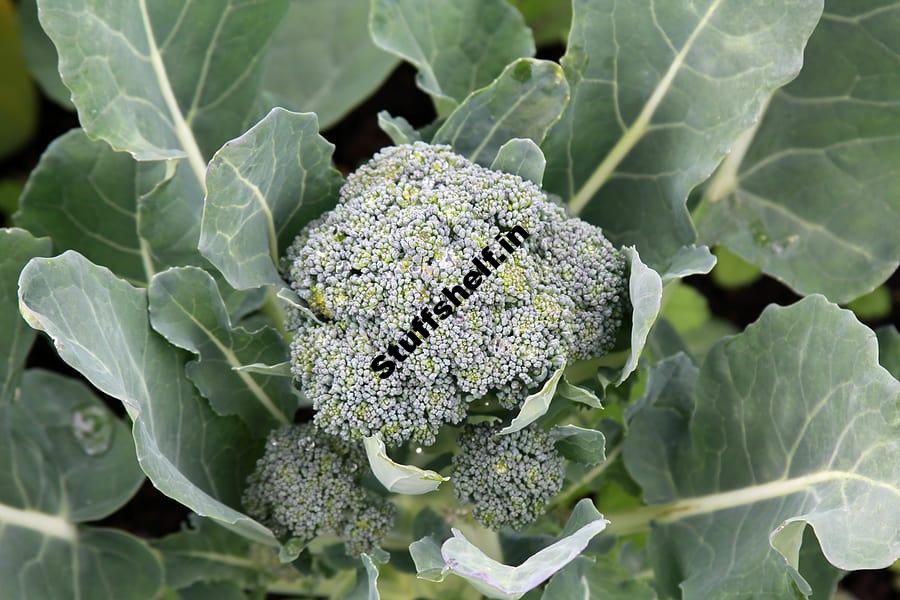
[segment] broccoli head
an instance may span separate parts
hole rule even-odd
[[[473,505],[473,516],[482,524],[492,529],[506,528],[519,529],[533,522],[542,515],[549,500],[562,489],[565,472],[565,459],[558,453],[547,433],[533,426],[505,435],[497,435],[499,430],[487,424],[466,426],[459,438],[460,453],[453,457],[454,474],[452,481],[456,496],[461,503]]]
[[[362,450],[339,439],[316,430],[312,424],[287,425],[272,431],[267,438],[264,455],[257,461],[256,468],[248,479],[242,502],[248,514],[268,526],[278,538],[295,537],[307,541],[321,534],[341,535],[350,556],[371,551],[392,525],[395,509],[386,499],[365,491],[359,484],[360,477],[365,472],[366,459]]]
[[[625,261],[596,227],[567,216],[564,209],[531,181],[476,165],[446,147],[419,143],[386,148],[348,177],[335,208],[304,228],[286,254],[284,276],[318,319],[296,315],[291,319],[293,372],[317,411],[314,422],[324,430],[348,440],[378,433],[391,446],[411,440],[430,445],[442,424],[462,421],[469,402],[493,392],[505,408],[514,408],[556,369],[569,361],[599,356],[609,351],[621,321],[625,292]],[[461,302],[452,303],[444,288],[463,290],[464,276],[476,269],[473,257],[493,272],[466,281],[479,281],[464,300],[460,291],[451,294]],[[514,253],[505,250],[502,236],[518,229],[528,234]],[[373,359],[379,355],[389,356],[391,377],[375,371]]]

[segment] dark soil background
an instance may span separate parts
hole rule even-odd
[[[404,116],[413,126],[420,127],[429,123],[435,117],[429,98],[415,86],[415,70],[403,63],[384,83],[376,93],[323,135],[336,146],[335,159],[339,169],[347,174],[381,148],[392,143],[378,127],[376,114],[381,110],[386,110],[395,116]],[[694,276],[685,280],[706,298],[713,314],[729,321],[741,329],[756,319],[768,304],[788,305],[799,299],[790,289],[771,278],[765,276],[745,288],[727,290],[717,286],[709,276]],[[178,531],[187,517],[188,509],[158,492],[147,480],[134,498],[120,510],[97,524],[126,530],[139,536],[151,538]],[[76,115],[66,111],[42,96],[40,108],[39,128],[31,143],[14,156],[0,162],[0,181],[9,179],[25,181],[46,147],[54,138],[79,125]],[[841,583],[841,589],[862,600],[888,600],[900,597],[894,583],[895,575],[889,570],[852,572]],[[40,367],[60,372],[81,379],[79,374],[60,360],[46,338],[41,336],[29,356],[28,367]],[[900,271],[888,283],[892,297],[892,312],[888,317],[866,324],[873,327],[888,323],[900,323]],[[551,48],[539,52],[541,58],[558,59],[562,48]],[[125,417],[121,403],[110,397],[103,398],[118,415]],[[12,225],[7,218],[6,226]]]

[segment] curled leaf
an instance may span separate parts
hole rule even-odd
[[[504,435],[520,431],[547,413],[551,402],[554,396],[559,382],[566,367],[563,366],[556,370],[547,380],[539,391],[527,397],[523,403],[519,413],[512,421],[510,425],[500,431],[498,435]]]
[[[495,561],[467,540],[459,530],[453,528],[453,537],[442,544],[441,553],[447,569],[469,581],[479,592],[492,599],[515,600],[538,586],[577,557],[592,539],[605,528],[608,523],[601,515],[555,543],[531,556],[519,566],[513,567]]]
[[[364,438],[364,444],[368,460],[373,473],[379,481],[388,491],[400,494],[411,495],[420,495],[436,490],[442,482],[450,480],[433,471],[421,469],[411,465],[402,465],[393,461],[387,454],[385,445],[379,435]]]

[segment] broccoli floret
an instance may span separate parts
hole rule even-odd
[[[544,513],[547,502],[562,489],[565,471],[565,460],[558,452],[547,434],[534,426],[506,435],[497,435],[499,430],[487,424],[466,426],[459,439],[460,453],[453,457],[454,474],[452,480],[456,496],[461,503],[473,505],[473,516],[482,524],[492,529],[506,528],[519,529],[533,522]]]
[[[339,534],[344,540],[348,554],[355,556],[363,552],[370,552],[392,525],[396,509],[390,502],[361,488],[359,481],[367,462],[361,449],[354,447],[339,439],[316,430],[312,424],[287,425],[270,433],[266,442],[264,455],[257,461],[256,468],[248,479],[242,502],[247,513],[271,529],[278,538],[295,537],[307,541],[321,534]]]
[[[625,303],[625,261],[598,228],[566,215],[565,210],[531,181],[476,165],[446,147],[420,143],[386,148],[348,177],[336,208],[307,226],[289,249],[284,266],[285,278],[319,319],[296,316],[287,322],[294,335],[291,348],[293,373],[316,408],[315,424],[347,440],[380,433],[387,444],[396,445],[411,440],[428,445],[444,423],[459,423],[465,416],[469,402],[494,392],[505,408],[517,407],[528,392],[566,362],[604,355],[613,344]],[[459,285],[485,246],[496,256],[508,255],[466,300],[427,334],[404,336],[422,309],[447,299],[441,290]],[[373,369],[372,360],[402,339],[416,349],[396,361],[396,371],[383,379]],[[515,252],[506,252],[494,237],[520,226],[530,235]]]

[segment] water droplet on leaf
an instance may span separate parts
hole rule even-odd
[[[72,414],[72,429],[77,442],[85,453],[90,456],[95,456],[106,452],[111,444],[113,432],[113,423],[112,418],[104,408],[96,405],[84,405],[74,410]]]

